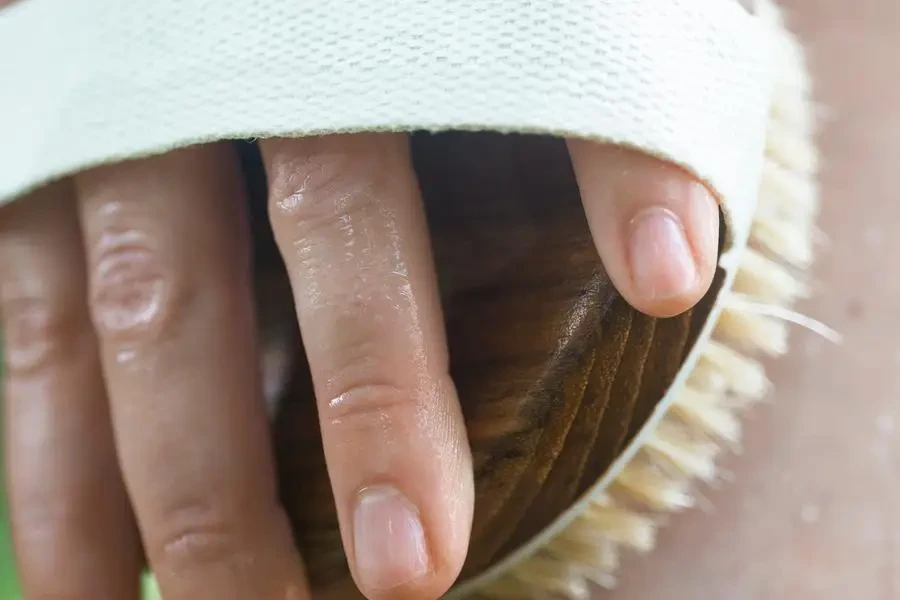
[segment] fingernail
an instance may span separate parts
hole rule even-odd
[[[698,269],[685,233],[684,226],[678,217],[668,209],[660,207],[652,207],[641,212],[630,221],[629,257],[632,279],[638,293],[646,300],[662,300],[683,295],[690,292],[696,284],[698,277]]]
[[[354,517],[355,563],[361,586],[371,590],[389,589],[419,579],[430,570],[430,563],[424,531],[416,509],[404,496],[393,488],[380,487],[366,489],[360,494]]]

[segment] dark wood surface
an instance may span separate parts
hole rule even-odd
[[[641,427],[675,375],[709,309],[709,298],[692,312],[667,320],[651,319],[631,309],[612,288],[593,245],[564,142],[531,136],[456,133],[413,136],[414,159],[429,217],[451,353],[452,373],[460,394],[474,456],[476,487],[476,510],[470,549],[462,580],[478,574],[544,529],[599,477]],[[282,494],[318,597],[341,598],[353,596],[323,456],[309,374],[298,338],[296,370],[275,425],[275,442]],[[268,271],[278,266],[270,248],[260,259]],[[258,181],[250,185],[256,195],[264,193]],[[288,317],[279,315],[284,327],[295,327]]]

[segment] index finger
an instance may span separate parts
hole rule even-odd
[[[324,448],[345,547],[355,581],[370,600],[385,598],[438,599],[457,577],[464,560],[472,522],[473,482],[471,459],[461,412],[450,374],[435,270],[431,258],[427,223],[405,135],[381,134],[263,141],[261,145],[270,180],[270,210],[273,229],[290,276],[299,323],[317,397]]]

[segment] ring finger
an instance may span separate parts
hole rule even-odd
[[[138,598],[138,574],[142,560],[138,535],[118,467],[96,343],[87,310],[84,256],[73,189],[66,182],[40,190],[30,197],[3,209],[0,225],[0,293],[5,341],[5,438],[14,539],[24,594],[29,599]]]

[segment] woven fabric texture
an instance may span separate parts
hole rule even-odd
[[[736,3],[724,0],[215,0],[24,0],[0,12],[0,131],[7,143],[0,145],[0,202],[14,199],[40,184],[104,162],[153,154],[193,143],[225,138],[287,136],[356,131],[477,129],[567,135],[626,144],[681,164],[709,183],[723,199],[732,235],[742,236],[755,202],[769,101],[772,58],[765,29]]]

